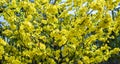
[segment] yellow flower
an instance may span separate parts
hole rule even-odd
[[[41,21],[43,24],[47,24],[47,20],[43,20]]]
[[[83,59],[84,63],[90,64],[90,60],[88,56],[84,56]]]
[[[69,58],[68,57],[64,59],[67,60],[65,61],[69,62]]]
[[[79,59],[78,64],[82,64],[84,63],[80,60]]]
[[[12,60],[12,63],[15,64],[20,64],[22,63],[18,60]]]
[[[54,17],[53,20],[53,21],[57,23],[58,22],[58,18]]]
[[[4,34],[7,36],[11,36],[13,32],[10,30],[7,30],[3,31],[3,35]]]
[[[60,56],[60,50],[56,50],[54,53],[56,60],[57,58],[57,61]]]
[[[100,55],[102,54],[102,51],[99,49],[98,48],[95,52],[95,54]]]
[[[0,44],[5,46],[7,44],[1,37],[0,40]]]
[[[41,36],[40,39],[42,39],[45,43],[46,41],[46,36]]]
[[[48,59],[49,63],[50,64],[56,64],[54,60],[51,58]]]
[[[69,54],[68,49],[69,48],[65,47],[64,48],[62,51],[62,55],[65,56]]]
[[[61,46],[65,44],[67,40],[65,36],[62,36],[62,40],[59,42],[59,46]]]
[[[2,46],[0,46],[0,59],[2,59],[2,55],[4,54],[4,47]]]
[[[8,17],[8,22],[13,23],[15,19],[15,16],[10,16],[12,17]]]
[[[30,51],[26,50],[22,52],[23,56],[27,56],[30,57]]]
[[[6,54],[5,56],[5,60],[8,60],[9,58]]]
[[[12,63],[13,60],[15,60],[15,56],[10,56],[8,60],[6,60],[10,63]]]
[[[68,17],[69,16],[68,11],[69,10],[64,10],[60,15],[59,17],[63,18],[64,17]]]
[[[32,15],[28,15],[27,17],[27,21],[30,21],[32,19]]]
[[[112,39],[115,39],[115,36],[111,36]]]
[[[103,61],[103,60],[102,56],[96,56],[95,58],[95,62],[99,62]]]
[[[109,52],[112,54],[118,54],[120,51],[120,49],[119,48],[115,48]]]
[[[57,14],[58,12],[58,7],[56,5],[52,5],[50,4],[47,8],[47,12],[53,14]]]
[[[12,6],[10,7],[15,8],[17,7],[16,2],[16,0],[12,0]]]
[[[28,3],[25,1],[23,1],[19,3],[20,8],[21,7],[24,7],[25,10],[28,6]]]
[[[32,32],[34,29],[34,27],[31,22],[26,21],[22,24],[24,24],[23,28],[25,28],[30,32]],[[21,27],[22,29],[22,26]]]
[[[40,2],[44,4],[49,2],[47,1],[49,0],[40,0]]]
[[[36,8],[34,6],[30,6],[29,10],[28,11],[28,15],[31,14],[31,15],[35,13],[36,13]]]
[[[40,44],[40,49],[45,50],[46,48],[45,44],[41,43]]]
[[[11,24],[10,28],[13,30],[15,30],[16,29],[16,25],[15,24]]]
[[[83,0],[73,0],[74,4],[74,7],[82,6],[84,2]]]

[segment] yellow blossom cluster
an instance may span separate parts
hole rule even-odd
[[[65,0],[67,1],[59,0],[10,0],[1,0],[0,3],[0,16],[3,16],[7,23],[7,25],[2,25],[5,27],[0,27],[0,57],[0,63],[5,64],[97,64],[106,61],[114,55],[119,53],[120,52],[120,48],[118,47],[110,46],[110,44],[112,44],[119,45],[115,42],[111,42],[111,40],[116,39],[120,32],[120,15],[119,17],[120,12],[117,12],[118,15],[113,18],[110,14],[109,11],[114,10],[115,7],[118,6],[119,0]],[[97,11],[95,14],[91,13],[95,11]]]

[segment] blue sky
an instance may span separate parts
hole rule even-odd
[[[5,22],[4,17],[2,16],[0,16],[0,22]]]

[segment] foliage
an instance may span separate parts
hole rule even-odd
[[[119,54],[120,50],[118,46],[113,46],[112,44],[118,45],[117,41],[110,41],[114,39],[116,40],[119,34],[120,30],[120,22],[119,20],[120,16],[120,12],[118,11],[116,16],[114,17],[110,16],[110,15],[109,11],[114,9],[118,4],[120,1],[118,0],[72,0],[68,0],[64,2],[61,2],[61,0],[54,0],[56,1],[48,0],[13,0],[11,1],[7,0],[3,0],[1,1],[0,2],[0,15],[5,17],[4,18],[8,23],[9,24],[2,23],[3,26],[0,29],[1,34],[0,35],[0,62],[4,64],[8,63],[13,64],[65,64],[94,64],[102,62],[107,61],[112,55]],[[93,14],[91,13],[95,11],[96,9],[97,13]],[[72,14],[68,12],[73,11],[75,12]]]

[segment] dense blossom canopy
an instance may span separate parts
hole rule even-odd
[[[120,12],[118,11],[116,15],[109,13],[109,11],[113,11],[117,7],[120,0],[64,0],[66,1],[59,0],[53,0],[55,1],[49,0],[0,0],[0,16],[3,16],[6,21],[6,23],[1,22],[0,33],[0,63],[5,64],[57,64],[95,64],[106,61],[114,54],[118,54],[120,50],[119,47],[113,47],[109,44],[116,43],[114,44],[119,45],[115,42],[111,42],[111,40],[115,39],[119,34],[120,30]]]

